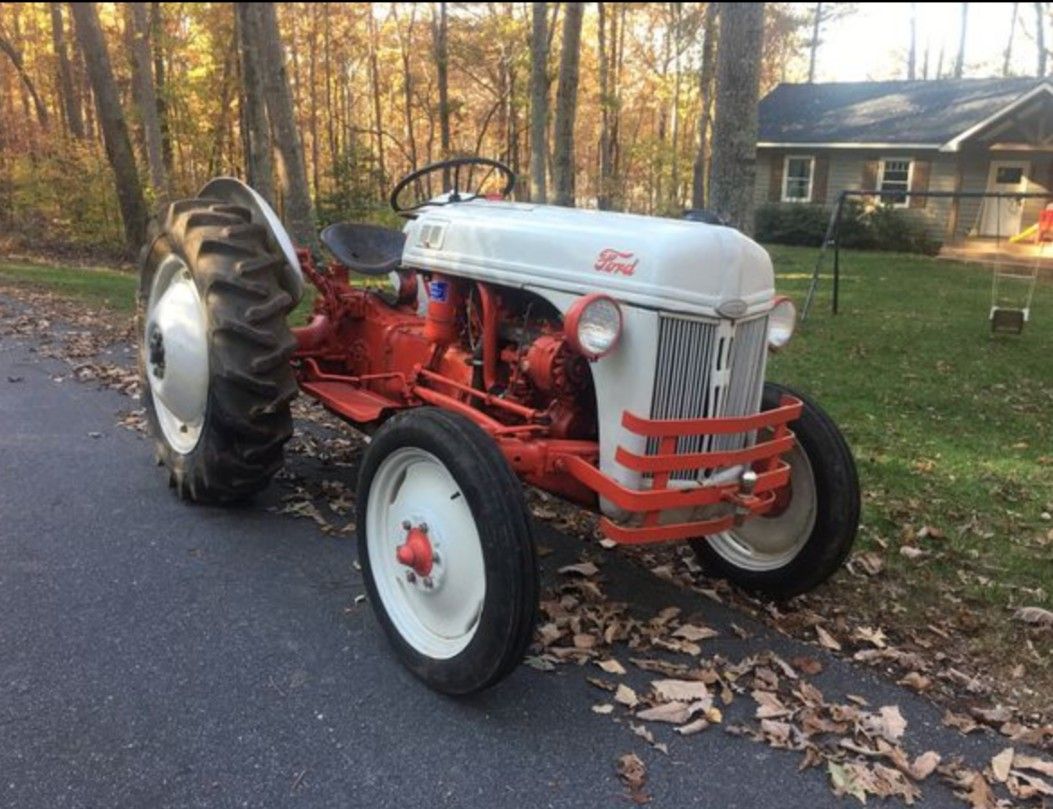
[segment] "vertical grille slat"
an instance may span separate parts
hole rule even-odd
[[[651,419],[682,419],[739,416],[757,412],[760,406],[766,360],[767,316],[741,322],[700,320],[665,314],[660,315],[655,384],[652,400]],[[690,436],[679,439],[677,451],[681,453],[736,449],[746,446],[754,440],[754,435],[733,434],[707,437]],[[694,471],[672,473],[672,479],[691,480],[700,476]],[[657,439],[649,439],[646,452],[655,454],[658,450]],[[727,368],[721,368],[721,352]]]

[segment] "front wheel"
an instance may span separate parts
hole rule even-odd
[[[492,439],[465,417],[435,408],[421,408],[395,416],[376,433],[365,454],[359,478],[357,500],[358,553],[369,597],[379,622],[403,663],[430,687],[448,694],[467,694],[487,688],[507,676],[522,659],[533,630],[538,598],[538,575],[530,523],[519,482]]]
[[[691,543],[705,569],[740,586],[778,598],[787,598],[813,589],[839,569],[851,550],[858,528],[860,513],[860,491],[853,455],[836,424],[813,400],[787,387],[766,382],[761,408],[765,410],[776,408],[783,394],[795,396],[805,404],[800,419],[789,425],[797,439],[786,459],[791,468],[790,484],[769,514],[751,518],[733,529]]]

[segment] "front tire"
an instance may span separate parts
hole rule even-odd
[[[860,489],[852,453],[836,424],[815,401],[790,388],[774,383],[765,383],[762,410],[775,409],[784,393],[799,398],[804,405],[800,418],[789,425],[796,437],[796,444],[787,459],[791,467],[790,498],[771,516],[755,516],[736,529],[692,542],[692,546],[707,572],[730,581],[745,589],[782,599],[814,589],[838,570],[850,553],[857,532],[860,515]]]
[[[370,602],[381,625],[403,664],[434,690],[455,695],[474,693],[498,683],[519,664],[531,639],[538,603],[538,574],[531,527],[518,480],[492,439],[466,417],[435,408],[419,408],[393,417],[374,436],[364,456],[357,489],[357,533],[359,557]],[[411,545],[411,535],[420,555],[399,548]]]
[[[142,398],[160,461],[168,468],[171,483],[181,497],[195,501],[218,502],[241,500],[263,489],[283,464],[283,446],[292,434],[290,403],[298,391],[289,361],[296,343],[284,319],[295,301],[279,284],[285,256],[269,247],[266,229],[251,222],[249,210],[212,199],[197,198],[175,202],[150,227],[150,238],[142,253],[138,306]]]

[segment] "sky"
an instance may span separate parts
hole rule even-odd
[[[909,47],[911,3],[858,3],[856,12],[826,25],[820,35],[821,44],[817,60],[817,81],[876,80],[906,78],[906,55]],[[969,3],[964,76],[969,77],[1000,76],[1012,15],[1012,3]],[[945,48],[944,73],[952,69],[957,50],[960,27],[960,2],[934,3],[918,3],[917,59],[919,78],[926,45],[930,48],[930,78],[934,76],[941,46]],[[1034,75],[1036,69],[1035,16],[1034,3],[1020,3],[1010,69],[1016,75]],[[805,71],[802,76],[788,75],[788,80],[805,80],[807,70],[807,58],[802,65],[795,66],[795,73]],[[814,4],[798,4],[809,15]],[[1051,32],[1047,21],[1047,42]]]

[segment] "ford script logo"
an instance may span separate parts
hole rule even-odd
[[[739,318],[746,314],[748,307],[745,301],[738,299],[733,299],[722,302],[716,309],[717,313],[724,317],[731,319]]]
[[[632,252],[623,252],[608,248],[601,251],[594,265],[596,271],[619,275],[632,276],[639,262]]]

